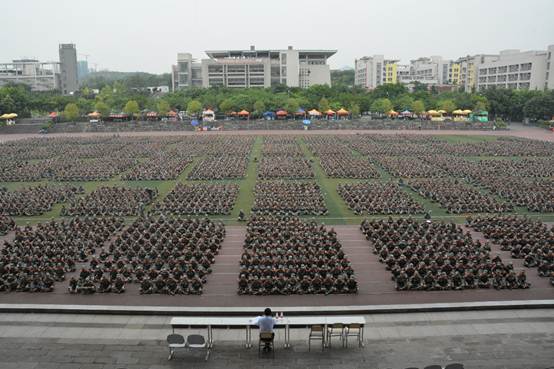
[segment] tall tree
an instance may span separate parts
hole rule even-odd
[[[101,114],[103,118],[104,117],[107,117],[110,113],[110,109],[108,105],[102,101],[100,101],[95,104],[95,110]]]
[[[323,112],[329,110],[329,102],[327,98],[323,97],[322,97],[319,102],[319,110]]]
[[[157,112],[161,115],[167,115],[170,109],[170,106],[168,102],[162,99],[160,99],[157,104]]]
[[[257,100],[254,104],[254,109],[255,113],[259,115],[263,114],[266,108],[264,101],[261,100]]]
[[[68,103],[65,108],[63,115],[67,120],[74,121],[80,116],[79,108],[78,108],[77,104],[73,103]]]
[[[200,101],[196,100],[191,100],[187,105],[187,113],[193,115],[197,115],[201,113],[202,111],[202,105]]]
[[[413,112],[417,114],[420,114],[424,112],[425,112],[425,105],[423,101],[421,100],[414,100],[411,106],[412,113]]]
[[[134,100],[129,100],[125,105],[122,111],[132,117],[135,117],[140,111],[138,103]]]
[[[439,101],[438,108],[444,110],[448,113],[450,113],[456,109],[456,106],[453,100],[451,99],[447,99]]]
[[[372,103],[371,107],[371,111],[383,114],[387,113],[393,109],[393,105],[389,99],[387,98],[379,98]]]

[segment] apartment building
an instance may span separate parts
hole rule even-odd
[[[33,59],[22,59],[18,60],[14,60],[10,63],[0,63],[0,86],[11,84],[25,84],[29,86],[32,91],[46,91],[58,89],[60,84],[60,66],[58,62],[43,62]]]
[[[385,59],[383,55],[375,55],[373,56],[366,56],[355,60],[355,85],[369,89],[373,89],[381,85],[391,83],[393,84],[398,83],[399,77],[399,71],[403,77],[406,72],[405,66],[398,66],[398,60],[392,59]]]
[[[554,45],[549,45],[547,50],[535,51],[506,50],[501,51],[497,59],[480,64],[478,70],[476,88],[478,90],[483,90],[489,88],[504,88],[513,89],[536,90],[554,89],[554,82],[551,77],[554,72],[554,63],[552,63],[552,54],[554,51]]]

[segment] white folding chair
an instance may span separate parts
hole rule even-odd
[[[175,351],[178,349],[185,348],[186,346],[185,340],[183,336],[178,334],[172,334],[168,335],[166,340],[167,340],[169,351],[169,355],[168,360],[171,360],[174,355]]]
[[[186,345],[186,347],[190,349],[191,350],[206,350],[205,362],[206,361],[207,361],[209,357],[210,353],[210,347],[203,336],[201,335],[196,334],[192,334],[192,335],[187,336]]]

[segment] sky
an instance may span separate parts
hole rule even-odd
[[[447,59],[478,53],[497,53],[502,49],[544,50],[550,44],[554,44],[554,0],[276,0],[158,0],[154,1],[134,0],[5,0],[1,6],[2,20],[0,24],[0,63],[24,57],[36,58],[42,61],[58,61],[58,43],[76,43],[79,60],[88,58],[89,66],[116,71],[162,73],[169,72],[178,52],[189,52],[197,59],[206,58],[204,50],[225,49],[247,49],[253,44],[259,49],[286,49],[289,45],[299,49],[336,49],[338,53],[328,60],[332,68],[353,67],[355,59],[367,55],[381,54],[388,58],[400,59],[403,64],[422,56],[440,55]]]

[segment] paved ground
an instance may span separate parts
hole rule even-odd
[[[293,349],[282,348],[282,331],[276,331],[276,358],[258,357],[256,349],[243,349],[242,344],[243,332],[238,330],[216,331],[214,352],[206,364],[197,353],[180,352],[173,361],[168,362],[165,338],[170,332],[168,317],[85,315],[0,314],[0,369],[14,368],[110,369],[213,368],[305,368],[342,369],[346,368],[403,369],[412,366],[422,368],[429,364],[463,363],[466,369],[546,369],[554,366],[554,310],[509,310],[450,313],[386,314],[366,316],[368,324],[364,348],[352,346],[346,349],[336,346],[323,352],[317,350],[307,351],[307,330],[292,331]],[[192,332],[184,330],[180,332],[185,335]]]
[[[482,289],[458,291],[396,291],[390,273],[372,252],[370,246],[357,226],[334,226],[346,254],[352,263],[359,282],[359,293],[354,295],[240,296],[236,294],[239,264],[245,232],[245,226],[228,226],[225,240],[201,296],[139,295],[139,284],[128,284],[124,294],[71,295],[66,292],[69,278],[78,273],[68,274],[65,282],[56,284],[54,293],[0,293],[0,303],[46,304],[110,305],[141,306],[187,306],[210,307],[259,307],[268,305],[282,307],[315,306],[342,306],[365,305],[436,303],[484,301],[531,300],[554,299],[554,289],[550,284],[548,278],[539,278],[536,269],[523,268],[522,260],[512,259],[509,253],[500,251],[498,245],[492,245],[492,256],[499,252],[504,262],[512,261],[517,271],[521,268],[525,269],[532,287],[524,290],[506,290]],[[484,240],[483,234],[473,232],[473,237]]]
[[[548,141],[554,141],[554,133],[543,129],[531,126],[524,126],[519,123],[512,123],[509,130],[505,131],[458,130],[349,130],[311,130],[307,131],[297,130],[256,130],[234,131],[218,131],[204,132],[182,131],[137,132],[120,132],[116,135],[123,136],[156,136],[179,135],[281,135],[285,134],[302,135],[340,135],[363,134],[413,134],[420,135],[424,134],[429,135],[472,135],[495,136],[509,136],[527,138]],[[86,133],[54,133],[46,135],[34,134],[6,134],[0,135],[0,142],[16,140],[25,138],[48,137],[79,137],[102,136],[114,136],[113,132],[90,132]]]

